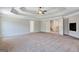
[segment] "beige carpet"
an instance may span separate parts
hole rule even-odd
[[[17,37],[19,36],[15,37],[11,38],[13,37],[10,38],[10,37],[3,40],[9,44],[8,46],[9,46],[8,50],[11,52],[72,52],[70,51],[74,52],[77,51],[75,52],[79,51],[79,40],[75,38],[73,38],[69,36],[63,36],[53,33],[55,34],[51,33],[32,33],[25,35],[21,36]]]

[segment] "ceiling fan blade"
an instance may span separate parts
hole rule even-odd
[[[12,13],[17,14],[18,14],[18,11],[16,9],[12,8],[11,11]]]
[[[47,10],[42,11],[45,12],[47,12]]]
[[[46,14],[44,13],[48,11],[47,10],[43,10],[42,7],[39,7],[38,10],[38,14]]]
[[[38,7],[41,9],[43,7]]]
[[[45,14],[43,11],[42,14]]]

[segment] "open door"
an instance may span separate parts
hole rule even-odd
[[[59,33],[59,21],[57,20],[50,20],[50,32],[53,33]]]

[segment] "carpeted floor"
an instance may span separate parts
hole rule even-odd
[[[3,39],[5,40],[4,41],[8,43],[9,49],[7,49],[11,52],[75,52],[79,51],[79,40],[75,38],[68,36],[63,36],[53,33],[55,34],[51,33],[32,33],[25,35],[17,37],[19,36],[16,37]]]

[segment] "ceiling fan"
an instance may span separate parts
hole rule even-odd
[[[37,14],[42,15],[46,14],[44,13],[47,12],[47,10],[43,10],[42,7],[38,7],[38,9]]]

